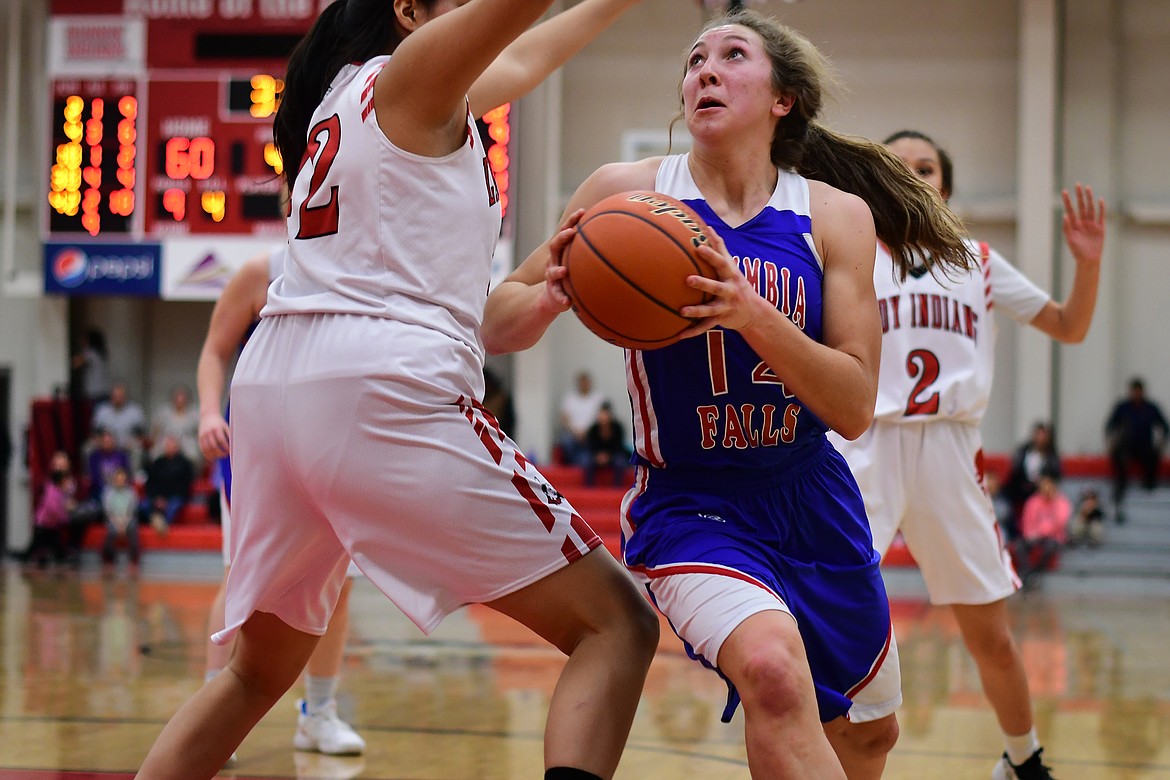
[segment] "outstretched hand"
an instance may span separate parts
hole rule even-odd
[[[1100,260],[1104,246],[1106,207],[1103,199],[1094,200],[1092,188],[1078,183],[1075,188],[1076,200],[1075,205],[1067,189],[1061,193],[1064,206],[1063,231],[1067,245],[1078,262],[1084,260]]]
[[[698,253],[715,271],[717,279],[712,279],[699,275],[693,275],[687,278],[688,286],[711,295],[713,299],[707,303],[683,307],[679,312],[683,317],[700,320],[683,332],[683,339],[700,334],[717,326],[735,330],[744,330],[753,323],[760,310],[758,305],[762,299],[740,270],[736,261],[729,252],[723,239],[712,230],[710,234],[710,244],[698,247]]]
[[[585,209],[578,209],[567,216],[558,229],[557,233],[550,239],[548,247],[549,255],[545,270],[545,284],[541,303],[543,308],[551,312],[558,314],[570,308],[571,302],[564,288],[564,280],[568,274],[568,268],[563,265],[564,253],[577,233],[577,225]]]

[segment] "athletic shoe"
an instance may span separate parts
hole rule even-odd
[[[992,774],[992,780],[1053,780],[1050,768],[1043,764],[1041,756],[1043,748],[1038,748],[1022,765],[1015,765],[1010,763],[1008,756],[1005,752],[995,767]]]
[[[351,780],[360,776],[365,768],[365,758],[361,756],[332,756],[316,753],[297,751],[294,755],[295,776],[300,780]]]
[[[365,752],[366,743],[352,728],[337,716],[335,702],[331,702],[323,708],[310,712],[304,699],[297,703],[298,713],[298,723],[293,746],[299,750],[314,751],[330,755],[359,755]]]

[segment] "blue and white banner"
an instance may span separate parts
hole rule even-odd
[[[47,294],[80,295],[119,295],[159,297],[161,270],[160,264],[161,248],[158,243],[130,244],[47,242],[44,246],[44,289]]]

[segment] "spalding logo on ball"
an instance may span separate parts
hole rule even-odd
[[[651,350],[675,343],[696,320],[678,314],[681,307],[710,302],[711,296],[686,285],[686,278],[695,274],[717,279],[711,266],[697,254],[698,247],[709,243],[710,227],[686,204],[655,191],[630,191],[605,198],[586,211],[577,225],[577,232],[562,255],[562,263],[568,270],[563,286],[579,319],[594,333],[608,342],[628,349]]]

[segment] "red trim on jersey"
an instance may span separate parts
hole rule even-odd
[[[649,403],[649,396],[640,367],[640,352],[635,350],[627,351],[627,372],[630,384],[634,386],[634,396],[633,400],[637,407],[638,415],[641,425],[642,455],[649,461],[652,466],[660,468],[666,466],[661,453],[655,445],[654,436],[655,427],[652,421],[653,411]]]
[[[883,648],[867,674],[861,681],[844,693],[847,698],[852,699],[867,685],[874,679],[884,663],[892,643],[892,623],[888,630],[887,637]]]
[[[990,248],[988,243],[984,242],[980,242],[981,265],[983,273],[985,298],[987,311],[990,311],[994,305],[994,301],[992,293],[991,276]]]

